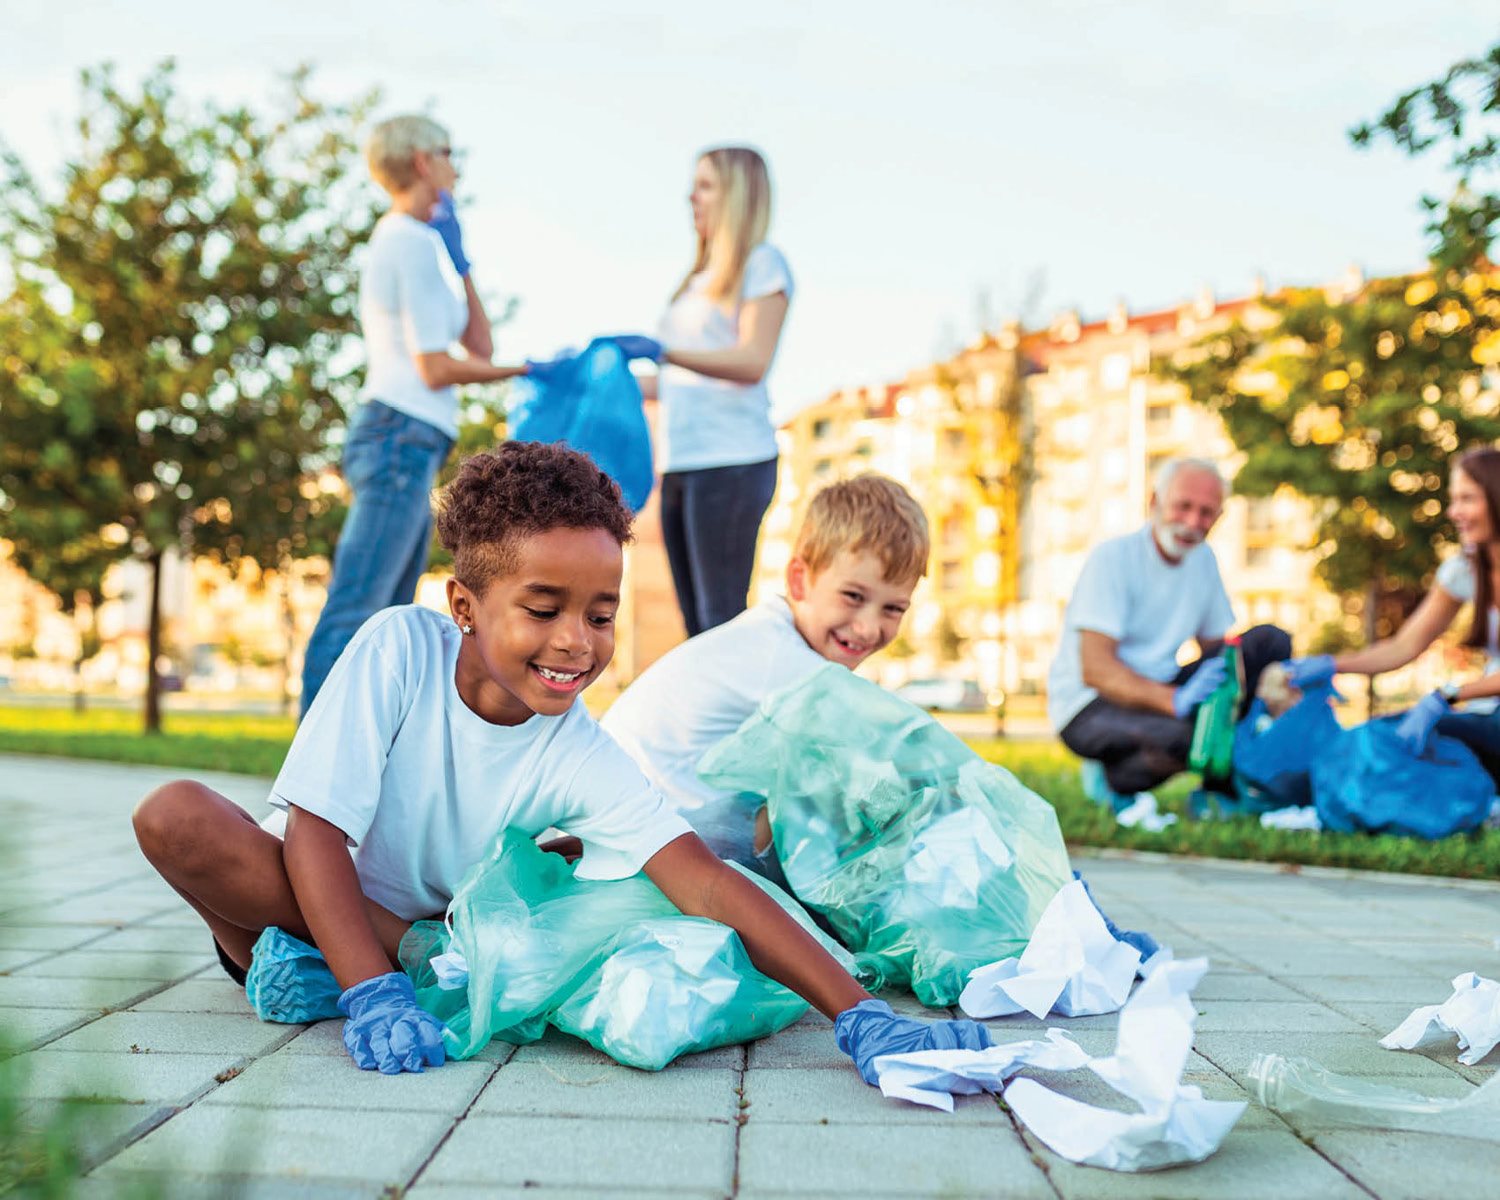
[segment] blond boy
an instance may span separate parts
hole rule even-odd
[[[925,572],[930,546],[927,522],[915,500],[897,482],[873,473],[827,486],[813,497],[800,529],[786,576],[786,595],[770,598],[733,619],[678,646],[644,672],[611,707],[601,723],[716,853],[778,879],[779,873],[769,854],[769,831],[759,799],[720,792],[699,779],[696,766],[707,750],[738,729],[766,695],[796,682],[829,660],[852,669],[895,638],[917,583]]]

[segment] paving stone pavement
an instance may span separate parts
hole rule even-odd
[[[83,1197],[126,1195],[139,1185],[182,1197],[606,1197],[1292,1197],[1487,1195],[1500,1171],[1500,1144],[1407,1134],[1291,1127],[1254,1103],[1217,1154],[1200,1165],[1134,1177],[1071,1165],[1042,1148],[992,1097],[961,1098],[953,1115],[890,1101],[863,1085],[834,1045],[829,1021],[816,1014],[762,1043],[699,1054],[655,1075],[619,1067],[584,1044],[556,1035],[519,1049],[495,1042],[473,1061],[394,1079],[356,1070],[344,1055],[336,1021],[308,1027],[261,1024],[214,962],[207,933],[182,901],[154,875],[135,848],[127,816],[136,798],[179,772],[10,756],[0,758],[0,827],[7,841],[0,878],[0,1030],[23,1051],[0,1064],[0,1086],[19,1091],[30,1119],[41,1119],[63,1096],[85,1095]],[[1099,857],[1080,860],[1100,901],[1120,925],[1151,930],[1185,956],[1207,954],[1213,967],[1194,995],[1201,1017],[1187,1078],[1215,1098],[1244,1098],[1247,1067],[1258,1052],[1310,1055],[1331,1068],[1457,1097],[1491,1076],[1500,1051],[1476,1068],[1460,1067],[1451,1046],[1417,1054],[1384,1051],[1376,1041],[1418,1004],[1440,1002],[1461,970],[1499,976],[1500,887],[1166,859]],[[1093,1054],[1113,1048],[1114,1017],[1055,1020]],[[264,811],[265,780],[200,776],[257,815]],[[1038,1035],[1045,1025],[1024,1016],[990,1023],[1002,1040]],[[1097,1103],[1102,1089],[1055,1076],[1059,1089]],[[902,1011],[922,1011],[909,996],[893,1000]]]

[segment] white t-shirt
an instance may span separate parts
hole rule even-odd
[[[673,807],[692,818],[692,811],[728,795],[701,781],[696,766],[708,750],[736,731],[769,693],[797,682],[827,663],[798,633],[787,601],[779,596],[767,599],[729,621],[682,643],[653,664],[609,707],[600,724],[636,762]]]
[[[492,725],[472,711],[456,692],[455,667],[462,636],[448,617],[415,605],[385,609],[368,620],[343,652],[301,725],[269,798],[279,809],[293,804],[343,829],[352,846],[363,893],[406,920],[443,913],[463,875],[486,854],[499,831],[512,827],[534,836],[554,826],[581,838],[585,850],[575,872],[582,879],[617,879],[634,874],[657,850],[690,829],[648,784],[639,769],[576,701],[562,716],[535,715],[519,726]]]
[[[1160,555],[1148,524],[1137,531],[1102,542],[1088,555],[1065,613],[1060,643],[1048,676],[1048,707],[1050,720],[1058,732],[1099,694],[1083,683],[1079,636],[1082,629],[1097,632],[1117,640],[1119,659],[1138,674],[1161,683],[1172,680],[1179,670],[1176,654],[1188,639],[1212,640],[1224,637],[1235,617],[1212,548],[1200,543],[1173,566]]]
[[[661,471],[681,471],[760,462],[775,458],[777,451],[766,383],[742,384],[707,377],[671,364],[662,366],[657,390],[662,407],[664,441],[659,457]],[[685,292],[670,304],[659,326],[659,338],[668,348],[686,350],[722,350],[734,347],[739,341],[739,306],[729,309],[706,296],[707,271],[695,275]],[[795,289],[789,267],[781,252],[766,242],[751,249],[742,277],[740,304],[782,292],[791,300]]]
[[[1465,554],[1460,553],[1453,556],[1440,565],[1436,574],[1436,583],[1460,603],[1473,603],[1476,591],[1476,581],[1473,561]],[[1488,614],[1485,675],[1500,671],[1500,610],[1492,605]]]
[[[461,292],[456,292],[441,237],[423,222],[403,213],[389,212],[378,221],[371,236],[360,282],[359,309],[369,368],[361,398],[377,401],[439,428],[453,438],[457,435],[455,388],[429,389],[418,373],[413,355],[446,351],[461,336],[467,321],[467,304]]]

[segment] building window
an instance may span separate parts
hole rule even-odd
[[[826,418],[821,418],[814,421],[812,427],[812,437],[816,440],[821,440],[828,436],[831,431],[832,423],[830,419]]]

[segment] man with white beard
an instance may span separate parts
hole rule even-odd
[[[1178,458],[1163,464],[1155,481],[1148,522],[1140,529],[1097,545],[1087,558],[1066,611],[1059,648],[1048,676],[1049,717],[1066,746],[1085,760],[1084,784],[1092,799],[1120,811],[1145,792],[1186,768],[1195,710],[1225,678],[1221,649],[1235,617],[1213,552],[1204,540],[1222,512],[1228,488],[1216,465],[1204,459]],[[1291,656],[1291,640],[1283,630],[1267,625],[1250,629],[1239,639],[1247,700],[1253,694],[1262,667]],[[1188,640],[1196,640],[1199,658],[1179,667],[1179,650]]]

